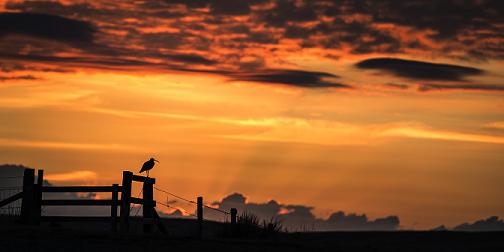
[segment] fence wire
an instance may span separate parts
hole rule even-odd
[[[176,198],[193,205],[197,205],[197,202],[194,201],[178,195],[174,193],[168,191],[164,189],[162,189],[158,187],[154,187],[154,189],[161,192]],[[180,207],[173,206],[167,203],[157,202],[160,204],[168,208],[175,209],[185,213],[186,214],[194,217],[198,217],[197,216]],[[230,215],[230,213],[226,211],[217,208],[204,204],[202,206],[207,209],[215,211],[224,214],[226,219],[227,219],[227,215]]]
[[[3,216],[19,216],[21,211],[21,200],[17,200],[0,208],[0,215]],[[13,186],[11,187],[0,187],[0,201],[1,201],[10,197],[18,193],[22,192],[22,187],[17,187]]]

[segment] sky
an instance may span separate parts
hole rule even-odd
[[[258,0],[242,1],[220,0],[167,0],[156,1],[0,1],[0,163],[19,164],[45,170],[47,180],[60,184],[119,184],[123,169],[138,172],[143,162],[153,156],[160,161],[151,173],[158,186],[187,197],[203,196],[207,202],[217,201],[235,193],[242,193],[250,202],[277,202],[308,207],[320,219],[340,211],[367,215],[371,219],[387,216],[399,216],[401,229],[423,229],[504,215],[504,204],[501,193],[504,189],[504,60],[504,1],[438,1]]]

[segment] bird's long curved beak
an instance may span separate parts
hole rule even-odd
[[[158,160],[154,159],[154,161],[160,163]]]

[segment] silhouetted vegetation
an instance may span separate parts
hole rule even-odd
[[[234,237],[247,238],[256,238],[261,237],[263,238],[272,237],[284,231],[281,219],[277,217],[273,217],[268,220],[260,220],[257,215],[250,212],[245,211],[239,215],[237,221],[236,226],[234,232]]]

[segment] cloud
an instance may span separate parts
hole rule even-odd
[[[194,54],[184,54],[180,53],[182,54],[169,54],[165,55],[168,59],[180,62],[192,64],[211,65],[213,65],[217,63],[216,61],[212,60],[209,59],[200,55]]]
[[[261,18],[269,25],[277,27],[281,27],[285,26],[289,22],[302,22],[313,21],[317,19],[317,14],[314,8],[315,6],[309,3],[312,1],[301,2],[301,4],[295,2],[291,0],[286,0],[282,1],[271,1],[275,6],[267,11],[261,13]]]
[[[330,215],[328,219],[320,223],[319,230],[327,231],[332,230],[344,230],[348,231],[365,230],[394,230],[398,227],[400,222],[398,216],[390,216],[382,218],[378,218],[374,220],[369,220],[366,215],[348,214],[340,211]]]
[[[406,137],[424,139],[429,139],[451,141],[477,142],[481,143],[498,144],[504,144],[504,137],[498,136],[479,134],[475,134],[459,132],[455,132],[439,130],[431,129],[426,127],[414,126],[402,125],[404,126],[397,125],[399,126],[384,129],[378,132],[377,136],[394,137]]]
[[[62,68],[44,67],[25,64],[15,63],[0,63],[0,72],[8,73],[12,72],[25,71],[48,72],[55,72],[62,73],[73,72],[70,70]]]
[[[216,0],[212,1],[211,0],[210,10],[212,14],[221,15],[246,15],[250,13],[250,7],[248,1],[225,0],[223,0],[217,1]]]
[[[40,79],[36,77],[31,75],[22,75],[20,76],[0,76],[0,82],[4,81],[17,80],[36,80]]]
[[[62,216],[66,215],[75,216],[110,216],[110,207],[90,206],[80,206],[76,207],[68,206],[45,206],[42,211],[42,215],[47,216]],[[0,179],[0,188],[14,188],[8,191],[8,194],[0,194],[0,200],[5,197],[8,197],[18,192],[22,191],[23,178],[22,178],[25,169],[29,168],[22,165],[3,164],[5,165],[0,165],[0,177],[11,177],[14,179]],[[99,196],[94,193],[45,193],[43,196],[44,199],[94,199]],[[69,178],[68,174],[47,174],[47,170],[45,170],[46,174],[43,182],[44,186],[54,186],[52,179]],[[21,201],[16,201],[10,206],[20,207]],[[68,180],[64,179],[63,180],[59,180],[59,182],[65,182]],[[1,214],[4,209],[0,209]]]
[[[503,92],[504,90],[504,85],[481,84],[480,84],[420,84],[418,90],[424,92],[436,90],[457,90],[478,91],[492,91]]]
[[[45,176],[46,179],[50,181],[57,182],[78,181],[80,181],[93,180],[97,178],[97,174],[96,173],[92,171],[81,170],[79,171],[75,171],[63,173],[50,174]]]
[[[226,134],[214,135],[215,137],[229,139],[237,139],[246,141],[267,142],[298,143],[334,146],[349,145],[360,145],[379,144],[397,138],[410,138],[445,141],[453,141],[472,142],[492,144],[504,144],[504,137],[493,134],[485,134],[478,132],[467,132],[433,128],[428,125],[415,122],[406,122],[384,123],[363,125],[333,121],[331,122],[315,119],[285,118],[264,118],[266,119],[230,120],[220,120],[221,122],[232,123],[237,125],[267,127],[269,130],[256,133],[232,134]]]
[[[463,81],[465,77],[469,76],[480,75],[484,73],[483,71],[477,68],[447,64],[441,64],[419,61],[399,59],[400,58],[374,58],[361,61],[356,64],[357,68],[364,69],[378,70],[390,73],[396,76],[419,80],[459,81]]]
[[[336,230],[396,230],[399,226],[399,219],[396,215],[383,218],[378,218],[374,220],[369,220],[366,215],[346,214],[341,211],[335,212],[327,219],[318,218],[312,213],[313,207],[302,205],[281,204],[274,200],[262,203],[247,202],[246,197],[239,193],[234,193],[225,197],[219,202],[214,202],[213,205],[217,206],[219,210],[227,211],[231,208],[237,208],[239,213],[248,212],[255,214],[262,220],[269,220],[273,218],[279,218],[284,226],[290,231],[303,230],[323,231]],[[217,219],[219,215],[208,210],[205,214]]]
[[[159,54],[171,62],[166,62],[158,63],[126,58],[128,57],[110,57],[106,56],[102,57],[92,57],[82,56],[82,57],[38,55],[34,54],[30,55],[26,55],[4,54],[0,53],[0,58],[25,61],[34,63],[39,62],[50,64],[57,64],[64,67],[82,67],[98,69],[125,71],[167,71],[191,71],[195,72],[199,70],[182,66],[176,62],[189,63],[197,62],[205,64],[212,64],[212,60],[206,60],[195,55],[189,55],[185,54],[177,55],[178,54],[165,55]],[[206,72],[213,73],[220,73],[212,70],[205,70]]]
[[[211,0],[165,0],[164,2],[171,5],[184,5],[188,8],[203,8],[208,7],[209,3],[210,5]]]
[[[269,0],[237,1],[229,0],[172,0],[155,2],[135,1],[121,4],[107,1],[96,1],[92,3],[79,3],[42,1],[6,2],[5,9],[12,12],[0,13],[0,59],[56,65],[55,69],[88,68],[121,71],[182,71],[221,74],[238,81],[247,81],[274,85],[278,84],[307,88],[331,87],[336,88],[349,88],[346,84],[334,81],[335,76],[328,73],[306,71],[302,68],[294,70],[276,70],[290,64],[285,56],[294,54],[306,48],[314,48],[331,51],[324,56],[336,55],[340,52],[354,54],[381,53],[402,53],[412,56],[438,56],[468,60],[495,59],[504,58],[500,28],[504,24],[497,12],[501,6],[497,1],[447,1],[440,4],[432,1],[400,2],[391,0],[379,1],[351,1],[329,0],[298,1],[290,0],[281,1]],[[484,71],[471,67],[407,60],[378,58],[360,62],[357,66],[363,69],[373,69],[416,80],[464,81],[466,77],[481,75]],[[434,86],[422,85],[421,92],[428,89],[501,90],[490,85],[478,89],[474,86]],[[420,11],[422,16],[413,20],[409,17]],[[247,58],[255,60],[242,61]]]
[[[440,40],[452,39],[457,38],[457,35],[466,31],[480,28],[487,27],[489,31],[494,31],[502,21],[498,18],[499,12],[494,10],[502,9],[502,3],[498,1],[486,1],[482,2],[476,1],[444,1],[440,2],[426,1],[407,2],[390,0],[377,2],[368,0],[361,3],[351,3],[355,11],[372,15],[374,21],[382,23],[391,23],[410,26],[416,29],[430,29],[435,32],[430,37]],[[410,19],[414,14],[416,18]],[[417,13],[423,13],[419,17]]]
[[[4,164],[0,165],[0,177],[2,177],[2,179],[0,179],[0,188],[7,188],[16,189],[12,192],[9,192],[10,195],[7,195],[1,194],[2,199],[7,197],[13,194],[17,193],[17,191],[22,191],[23,176],[25,167],[21,165],[9,164]]]
[[[57,149],[82,150],[89,150],[112,151],[130,151],[135,152],[138,150],[134,147],[116,144],[105,144],[83,143],[77,143],[61,142],[47,141],[25,140],[14,139],[0,138],[0,146],[6,146],[12,148],[16,147],[27,148]]]
[[[43,1],[6,2],[5,6],[6,10],[34,13],[44,13],[69,19],[87,20],[78,22],[88,22],[101,29],[101,33],[93,33],[88,26],[80,26],[84,40],[103,43],[112,47],[127,48],[134,51],[139,48],[148,48],[148,44],[155,43],[154,51],[171,48],[200,51],[222,56],[231,51],[238,55],[243,54],[246,49],[272,45],[285,45],[284,40],[290,38],[299,39],[285,50],[298,50],[303,47],[313,47],[337,49],[350,48],[350,52],[356,54],[379,52],[407,52],[422,55],[440,55],[465,59],[503,59],[501,28],[503,23],[501,16],[502,3],[498,1],[445,1],[441,3],[434,1],[397,1],[393,0],[375,1],[368,0],[358,1],[324,0],[297,1],[293,0],[258,0],[244,1],[222,0],[166,0],[164,1],[139,1],[124,3],[118,3],[107,1],[93,1],[93,3],[66,3]],[[141,31],[147,29],[169,29],[173,39],[158,40]],[[68,36],[57,36],[72,41],[77,41],[75,33],[68,34],[62,33]],[[248,28],[233,32],[230,28],[238,23]],[[51,18],[37,17],[42,22],[52,22]],[[24,27],[21,31],[34,34],[33,29]],[[227,61],[227,57],[221,57],[221,61]],[[45,36],[54,37],[42,31]]]
[[[453,230],[458,231],[504,231],[504,221],[497,216],[493,216],[486,219],[476,221],[473,223],[464,223],[457,226],[453,228]]]
[[[47,39],[70,43],[73,45],[80,45],[84,43],[93,43],[95,29],[91,23],[48,14],[28,13],[0,13],[0,38],[5,36],[14,34],[19,35],[24,35]]]
[[[399,89],[404,90],[409,88],[411,86],[407,84],[390,83],[388,83],[384,84],[385,87],[389,87],[395,89]]]
[[[330,79],[339,78],[336,75],[323,72],[316,72],[297,70],[291,70],[274,69],[270,70],[266,70],[255,72],[234,73],[230,75],[233,81],[244,81],[271,84],[280,84],[298,87],[309,88],[351,88],[347,85],[327,80],[325,79]]]
[[[496,122],[489,123],[483,126],[486,128],[501,130],[504,130],[504,121],[498,121]]]

